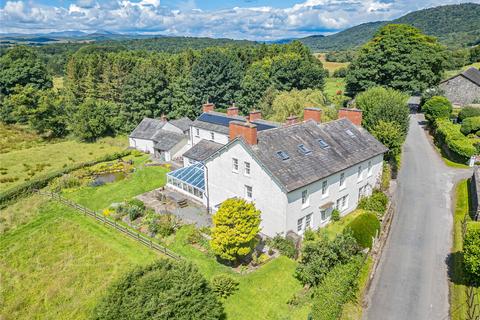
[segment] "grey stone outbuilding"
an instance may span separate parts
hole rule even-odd
[[[465,71],[442,82],[439,84],[440,89],[444,91],[445,96],[455,105],[460,106],[464,106],[472,103],[476,100],[480,99],[480,72],[478,69],[471,67]]]

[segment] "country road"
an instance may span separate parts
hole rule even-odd
[[[409,132],[404,147],[401,169],[398,176],[395,198],[397,210],[393,220],[390,234],[367,299],[368,306],[364,314],[364,319],[373,320],[439,320],[448,319],[449,311],[447,269],[446,261],[451,247],[451,231],[453,222],[451,194],[455,183],[460,179],[468,177],[471,171],[467,169],[455,169],[446,166],[432,146],[419,122],[425,118],[420,114],[411,116]]]

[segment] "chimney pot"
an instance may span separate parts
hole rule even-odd
[[[234,103],[232,106],[227,109],[227,115],[230,116],[238,116],[239,112],[238,106],[237,108]]]
[[[321,116],[322,110],[319,108],[305,108],[304,111],[304,121],[312,120],[318,123],[322,122],[321,121]]]
[[[245,139],[248,144],[252,145],[256,145],[257,143],[257,127],[256,125],[249,122],[235,121],[230,121],[229,126],[229,136],[230,140],[232,140],[239,136],[241,136]]]
[[[204,113],[214,111],[215,107],[215,104],[213,103],[206,102],[208,103],[203,104],[203,111]]]
[[[262,119],[261,111],[257,110],[253,110],[249,112],[249,121],[252,122],[257,120]]]
[[[287,126],[292,125],[296,123],[297,123],[298,117],[299,116],[290,115],[292,116],[289,116],[286,120],[285,125]]]
[[[359,126],[361,126],[362,120],[362,111],[358,109],[354,108],[343,108],[339,110],[338,117],[339,119],[346,118],[351,121],[354,125]]]

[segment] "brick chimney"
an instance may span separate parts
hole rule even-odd
[[[166,122],[168,120],[165,114],[161,114],[163,115],[160,117],[160,119],[162,122]]]
[[[227,108],[227,115],[230,116],[238,116],[239,112],[238,106],[237,108],[235,105],[235,103],[233,103],[233,105],[231,107]]]
[[[285,124],[287,126],[292,125],[298,122],[298,116],[290,115],[292,116],[287,117]]]
[[[204,113],[214,111],[215,107],[215,104],[213,103],[206,102],[208,103],[203,104],[203,111]]]
[[[318,123],[322,122],[321,121],[321,116],[322,110],[318,108],[305,108],[304,111],[304,121],[312,120]]]
[[[354,124],[357,126],[361,126],[362,120],[362,111],[358,109],[354,108],[343,108],[339,110],[338,117],[339,119],[343,118],[347,118],[348,119]]]
[[[262,119],[261,111],[257,110],[253,110],[249,112],[249,121],[253,122],[253,121],[257,120]]]
[[[257,127],[256,125],[249,122],[235,121],[230,121],[229,126],[229,136],[230,140],[232,140],[239,136],[241,136],[245,139],[248,144],[252,145],[256,145],[257,143]]]

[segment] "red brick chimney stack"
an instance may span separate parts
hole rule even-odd
[[[239,136],[241,136],[245,139],[248,144],[252,145],[256,145],[257,143],[257,127],[256,125],[249,122],[235,121],[230,121],[229,126],[229,136],[230,140],[232,140]]]
[[[292,125],[298,122],[298,116],[290,115],[292,116],[289,116],[286,120],[285,125],[287,126]]]
[[[322,122],[321,121],[321,118],[322,110],[318,108],[305,108],[304,111],[304,121],[312,120],[318,123]]]
[[[203,111],[204,113],[214,111],[215,107],[215,104],[213,103],[206,102],[208,103],[203,104]]]
[[[358,109],[354,108],[343,108],[339,110],[338,117],[339,119],[343,118],[347,118],[348,119],[354,124],[357,126],[361,126],[362,120],[362,111]]]
[[[238,116],[239,112],[238,106],[237,108],[235,105],[235,103],[233,103],[231,107],[227,108],[227,115],[230,116]]]
[[[249,112],[249,121],[252,122],[257,120],[262,119],[261,111],[257,110],[253,110]]]

